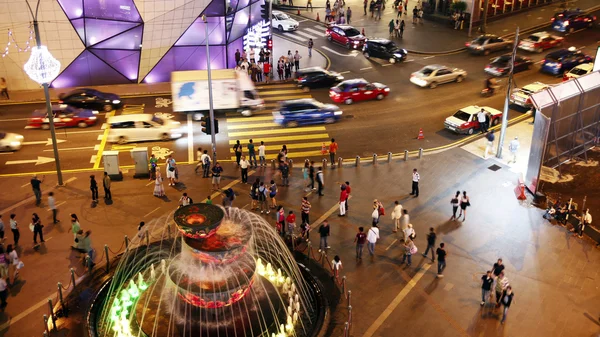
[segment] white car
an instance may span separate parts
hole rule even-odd
[[[0,132],[0,151],[16,151],[20,149],[22,145],[24,137],[20,134],[4,132]]]
[[[283,12],[274,10],[272,13],[272,18],[271,23],[273,28],[277,28],[280,32],[287,31],[293,31],[297,30],[299,25],[298,21],[293,19]]]
[[[108,142],[123,144],[135,141],[149,141],[160,140],[167,141],[173,139],[180,138],[183,133],[180,122],[161,118],[151,114],[132,114],[128,115],[121,115],[112,117],[107,120],[110,128],[107,139]]]
[[[421,87],[435,88],[439,84],[451,82],[462,82],[467,75],[466,71],[461,69],[448,67],[440,65],[428,65],[418,71],[411,73],[410,82]]]
[[[510,102],[525,108],[532,108],[532,103],[529,96],[550,87],[551,86],[540,82],[535,82],[520,88],[515,88],[510,96]]]
[[[568,72],[563,75],[563,81],[567,81],[571,79],[586,75],[592,72],[594,64],[595,63],[585,63],[577,66],[573,68]]]

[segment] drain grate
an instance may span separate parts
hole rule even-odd
[[[490,170],[494,171],[494,172],[499,170],[500,168],[501,170],[501,167],[495,164],[487,168]]]

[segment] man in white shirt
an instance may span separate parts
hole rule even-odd
[[[592,217],[590,213],[589,212],[589,208],[588,208],[582,218],[582,225],[580,226],[579,233],[578,232],[580,239],[583,235],[583,232],[585,228],[585,226],[591,224],[592,222]]]
[[[367,234],[367,244],[370,255],[373,256],[374,254],[375,245],[377,241],[379,238],[379,229],[377,226],[377,224],[373,224],[373,225],[369,230]]]
[[[203,153],[200,158],[200,162],[202,163],[203,173],[203,178],[208,178],[209,176],[211,159],[207,152],[209,151],[205,150],[204,149]]]
[[[403,208],[399,201],[395,201],[395,206],[393,210],[391,215],[392,219],[394,222],[394,228],[393,232],[397,232],[397,231],[400,227],[400,219],[402,216],[402,212]]]
[[[260,165],[264,167],[266,164],[265,152],[266,148],[264,144],[264,141],[261,141],[261,144],[258,149],[259,151],[259,157]]]
[[[515,137],[509,144],[509,150],[511,153],[513,157],[512,163],[516,163],[517,152],[520,146],[520,144],[518,140],[518,137]],[[511,163],[510,159],[507,163]]]
[[[418,185],[420,178],[420,176],[416,168],[413,169],[412,180],[412,191],[410,194],[410,195],[414,195],[414,197],[418,197],[419,195],[419,189]]]
[[[49,208],[52,212],[53,219],[53,223],[56,224],[59,222],[60,222],[57,218],[57,210],[54,197],[54,193],[53,192],[49,192],[48,195],[48,200],[47,198]]]
[[[487,118],[485,110],[482,108],[477,114],[477,119],[479,123],[480,127],[480,130],[482,134],[486,132],[487,132]]]

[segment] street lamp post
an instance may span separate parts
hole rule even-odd
[[[513,76],[514,72],[514,63],[518,44],[519,32],[519,27],[517,27],[515,34],[515,38],[511,55],[510,65],[510,69],[509,73],[507,86],[503,111],[502,118],[501,130],[498,144],[496,157],[500,159],[502,158],[503,145],[508,125],[508,113],[510,101],[510,97],[512,89]]]
[[[36,47],[32,48],[30,58],[24,66],[24,70],[28,74],[30,78],[43,86],[45,97],[47,114],[49,121],[52,142],[55,162],[58,180],[58,185],[63,185],[62,175],[56,137],[54,121],[49,92],[49,84],[53,79],[57,77],[60,71],[60,62],[51,55],[46,46],[42,46],[39,30],[37,18],[40,2],[39,0],[36,6],[35,15],[30,5],[28,0],[26,2],[33,19],[33,24],[36,41]]]
[[[216,162],[216,142],[214,114],[213,103],[212,83],[211,72],[210,56],[209,45],[209,31],[208,27],[207,18],[205,15],[202,15],[202,19],[205,25],[205,34],[207,65],[208,88],[209,98],[209,114],[211,129],[211,137],[212,155],[213,163]]]

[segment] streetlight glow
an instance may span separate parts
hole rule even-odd
[[[25,63],[24,68],[25,71],[32,80],[40,84],[49,83],[59,75],[61,63],[51,55],[46,46],[41,45],[32,48],[29,60]]]

